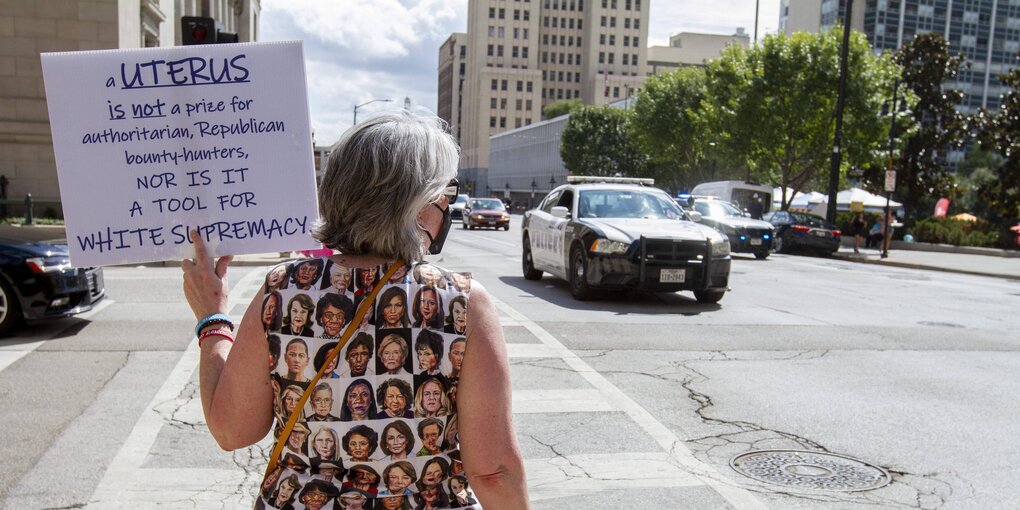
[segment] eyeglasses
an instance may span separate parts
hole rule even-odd
[[[460,184],[458,180],[454,177],[447,185],[443,192],[443,194],[449,201],[451,203],[455,202],[459,194]]]

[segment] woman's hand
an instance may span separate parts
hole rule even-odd
[[[228,313],[227,307],[229,295],[228,283],[226,277],[228,266],[233,256],[224,256],[215,261],[208,254],[201,235],[195,230],[191,230],[189,234],[195,249],[195,259],[184,259],[181,266],[184,274],[183,283],[185,296],[196,318],[200,319],[209,315],[219,313]]]

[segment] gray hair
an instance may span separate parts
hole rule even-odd
[[[328,247],[350,254],[367,254],[408,261],[420,260],[425,253],[418,221],[419,212],[429,203],[439,198],[447,183],[456,176],[459,153],[455,140],[443,128],[443,122],[433,115],[419,115],[407,110],[377,116],[346,131],[331,149],[319,191],[319,207],[322,218],[313,231],[313,237]]]

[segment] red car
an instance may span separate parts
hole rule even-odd
[[[464,210],[462,225],[464,229],[474,229],[478,227],[491,227],[497,229],[509,230],[510,217],[504,205],[499,199],[491,198],[470,198]]]

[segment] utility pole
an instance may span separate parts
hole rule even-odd
[[[755,15],[754,38],[754,44],[756,47],[758,36],[759,11],[760,4],[760,0],[756,0]]]
[[[849,40],[851,32],[851,24],[853,0],[846,0],[846,7],[843,22],[843,37],[840,58],[840,69],[838,93],[836,108],[835,131],[828,188],[828,197],[826,219],[829,223],[834,223],[837,209],[837,195],[841,161],[841,148],[843,113],[845,102],[845,93],[848,70],[848,62]]]

